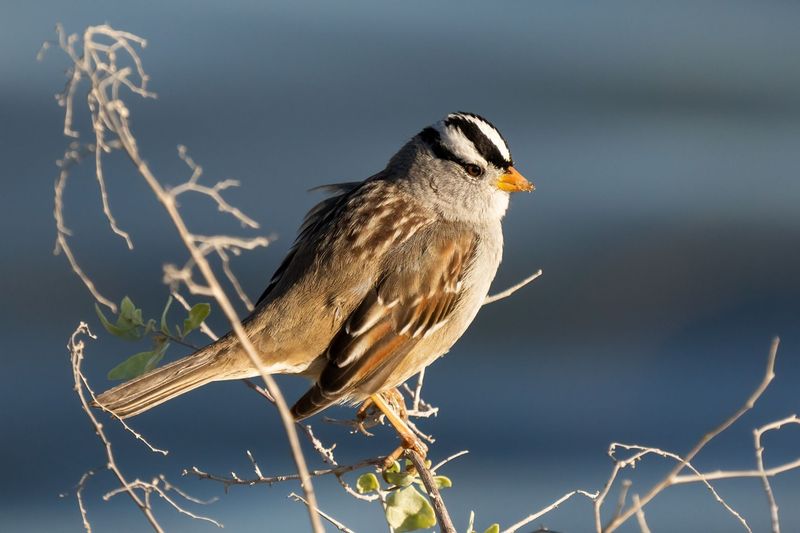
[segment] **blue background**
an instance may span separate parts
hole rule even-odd
[[[144,2],[8,2],[0,19],[0,193],[2,366],[0,377],[0,529],[7,531],[76,531],[82,527],[73,495],[61,498],[88,468],[103,465],[103,453],[74,397],[65,343],[80,319],[89,321],[101,338],[88,346],[86,369],[96,389],[106,389],[105,371],[141,348],[109,337],[98,325],[90,298],[61,256],[53,256],[52,186],[66,141],[53,95],[63,87],[66,58],[53,49],[37,64],[34,54],[59,20],[71,33],[105,21],[149,39],[143,58],[159,100],[132,102],[134,126],[144,155],[163,182],[177,184],[188,175],[174,148],[184,143],[212,181],[235,176],[243,185],[226,196],[279,240],[234,262],[247,291],[256,297],[287,249],[305,211],[320,197],[305,190],[324,183],[361,179],[380,169],[404,140],[451,110],[475,111],[490,118],[508,139],[519,170],[538,185],[534,195],[515,195],[505,223],[506,256],[494,286],[500,290],[541,267],[545,276],[509,299],[486,308],[452,352],[429,370],[425,397],[442,408],[440,416],[419,424],[438,439],[430,454],[435,461],[463,448],[472,451],[443,470],[455,483],[444,495],[460,531],[473,509],[479,525],[510,524],[575,488],[600,490],[611,469],[605,450],[612,440],[648,444],[684,453],[700,436],[737,408],[761,378],[771,336],[783,336],[775,381],[755,409],[696,459],[701,470],[754,467],[751,428],[798,411],[800,328],[800,157],[800,5],[793,2],[576,2],[559,0],[531,2]],[[133,426],[171,454],[166,458],[151,454],[114,424],[108,424],[124,473],[146,479],[160,471],[196,496],[221,498],[208,508],[193,509],[217,517],[229,531],[303,531],[308,523],[303,506],[285,500],[297,485],[235,487],[226,494],[214,483],[179,478],[183,468],[195,465],[207,471],[250,473],[244,450],[251,449],[267,473],[293,470],[276,413],[242,385],[234,382],[213,384],[133,420]],[[137,244],[133,253],[105,225],[90,165],[75,170],[66,195],[66,215],[77,257],[105,294],[117,300],[127,293],[151,315],[157,315],[167,295],[160,282],[162,264],[186,259],[169,221],[125,159],[109,160],[108,183],[116,218]],[[653,530],[727,532],[740,527],[699,485],[669,489],[646,509]],[[114,480],[103,472],[86,489],[90,519],[98,531],[144,531],[144,519],[123,496],[101,502]],[[322,508],[359,532],[383,530],[381,510],[345,495],[333,478],[316,482]],[[388,429],[368,440],[314,420],[314,427],[345,462],[384,453],[396,442]],[[769,530],[766,499],[756,479],[716,483],[720,492],[759,531]],[[800,530],[800,473],[787,473],[773,482],[786,532]],[[537,522],[564,533],[591,530],[591,505],[577,499]],[[183,210],[196,231],[242,231],[205,201],[186,199]],[[777,464],[797,457],[798,430],[767,437],[766,463]],[[643,492],[670,465],[654,457],[633,471],[633,491]],[[157,503],[157,515],[171,531],[212,531]],[[296,398],[307,384],[295,378],[280,379],[288,398]],[[216,312],[210,322],[221,332],[225,323]]]

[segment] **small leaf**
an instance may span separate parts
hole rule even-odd
[[[387,484],[403,487],[409,486],[414,480],[414,475],[413,475],[406,471],[401,472],[399,463],[395,461],[391,466],[382,472],[382,477]]]
[[[142,335],[137,326],[131,322],[126,320],[122,320],[120,316],[115,324],[110,323],[96,303],[95,305],[96,313],[104,328],[113,335],[123,339],[133,341],[141,339]]]
[[[167,302],[161,316],[160,327],[161,332],[165,335],[170,335],[169,328],[167,321],[167,314],[173,300],[171,294],[168,298]]]
[[[495,523],[491,525],[483,532],[486,533],[500,533],[500,527],[498,523]]]
[[[372,472],[366,473],[358,477],[356,484],[357,491],[361,494],[366,494],[378,490],[380,487],[377,477]]]
[[[126,295],[121,302],[120,306],[120,310],[119,317],[128,320],[132,322],[136,311],[136,308],[131,299]]]
[[[452,487],[452,482],[449,477],[438,475],[440,476],[434,476],[433,478],[438,489],[448,488]]]
[[[433,527],[436,523],[436,518],[432,507],[426,498],[419,493],[412,485],[391,493],[387,499],[386,515],[387,521],[396,533],[403,533]]]
[[[183,328],[183,336],[186,336],[190,332],[200,326],[200,325],[210,313],[211,308],[209,303],[198,303],[191,308],[186,319],[184,319]]]
[[[107,375],[108,379],[117,380],[128,380],[138,376],[151,370],[156,367],[165,354],[170,344],[163,337],[156,341],[156,347],[151,351],[145,352],[141,352],[130,357],[125,361],[114,368]]]
[[[107,375],[108,379],[115,380],[129,380],[142,374],[155,367],[163,356],[163,351],[149,351],[138,353],[130,357],[123,362],[112,369]]]

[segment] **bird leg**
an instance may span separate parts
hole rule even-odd
[[[399,417],[408,422],[408,414],[403,395],[396,387],[382,392],[384,398],[390,406],[396,410]],[[375,404],[372,397],[368,397],[360,406],[356,413],[356,418],[359,422],[363,422],[372,416],[382,412]]]
[[[401,410],[402,415],[397,414],[390,404],[379,392],[370,396],[371,403],[382,412],[401,438],[402,444],[384,460],[384,468],[388,468],[403,454],[406,449],[413,449],[424,458],[428,452],[427,447],[417,436],[406,423],[404,419],[405,415],[404,404]],[[394,389],[394,394],[388,393],[393,400],[397,401],[398,390]],[[402,406],[402,395],[400,397]]]

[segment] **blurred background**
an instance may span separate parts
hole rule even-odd
[[[256,298],[289,246],[305,212],[321,197],[306,190],[321,184],[365,178],[380,169],[406,139],[452,110],[476,111],[493,121],[509,141],[518,169],[538,186],[534,195],[514,195],[505,225],[506,256],[494,285],[499,291],[541,267],[545,275],[512,297],[487,307],[452,352],[429,369],[425,397],[441,409],[439,417],[418,424],[438,438],[430,455],[435,461],[464,448],[472,452],[443,469],[455,484],[443,494],[460,531],[474,509],[480,530],[495,521],[507,526],[573,489],[600,490],[612,467],[605,450],[612,440],[652,445],[683,453],[740,405],[762,377],[770,338],[782,335],[776,379],[754,410],[696,459],[701,470],[753,468],[752,428],[800,410],[800,210],[800,32],[800,5],[794,2],[510,2],[218,2],[181,0],[173,2],[40,1],[5,5],[0,20],[0,155],[2,164],[0,284],[3,337],[0,401],[1,530],[5,531],[76,531],[82,528],[72,489],[85,470],[104,465],[103,452],[74,396],[65,343],[80,320],[88,321],[100,338],[87,346],[86,370],[96,390],[110,386],[104,374],[125,357],[146,348],[111,338],[98,324],[90,297],[62,256],[53,256],[52,188],[64,147],[63,115],[52,96],[63,88],[66,57],[52,49],[39,64],[34,55],[59,21],[72,33],[105,22],[149,39],[143,58],[158,100],[129,100],[142,152],[163,182],[175,184],[189,176],[175,149],[184,143],[212,181],[235,176],[243,185],[226,196],[262,224],[262,233],[278,237],[272,246],[235,259],[234,266],[249,294]],[[207,508],[189,507],[219,519],[229,531],[305,531],[308,523],[303,506],[285,499],[297,484],[233,488],[226,494],[218,484],[179,477],[182,469],[194,465],[209,472],[251,474],[245,451],[252,450],[266,474],[293,471],[276,412],[243,385],[233,382],[213,384],[134,419],[133,426],[171,454],[165,458],[148,452],[115,424],[108,424],[123,473],[146,480],[160,472],[195,496],[220,498]],[[103,293],[117,301],[127,294],[151,316],[159,314],[168,293],[160,280],[164,261],[183,263],[185,255],[165,214],[126,161],[117,156],[106,169],[112,209],[137,246],[130,253],[104,221],[91,165],[75,168],[66,195],[66,220],[77,257]],[[671,488],[646,508],[653,530],[727,532],[740,527],[700,485]],[[115,483],[105,471],[90,482],[85,492],[90,520],[98,531],[146,531],[143,516],[123,497],[100,500]],[[380,508],[346,496],[334,479],[319,479],[316,484],[322,508],[359,532],[385,530]],[[387,452],[396,441],[388,428],[367,439],[313,419],[315,429],[345,463]],[[756,479],[716,483],[718,490],[760,532],[770,528],[766,499]],[[785,531],[800,531],[800,471],[773,480]],[[591,504],[576,499],[535,523],[562,532],[591,531]],[[205,201],[185,199],[184,214],[198,232],[244,232]],[[766,438],[768,467],[798,457],[800,433],[792,427]],[[157,517],[171,531],[212,531],[214,526],[193,522],[157,502]],[[670,465],[654,457],[631,473],[634,492],[643,492]],[[279,380],[291,401],[307,386],[296,378]],[[225,329],[219,312],[209,320],[218,332]]]

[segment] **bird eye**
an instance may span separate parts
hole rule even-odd
[[[483,170],[480,166],[473,164],[465,164],[464,167],[465,171],[472,177],[478,177],[483,174]]]

